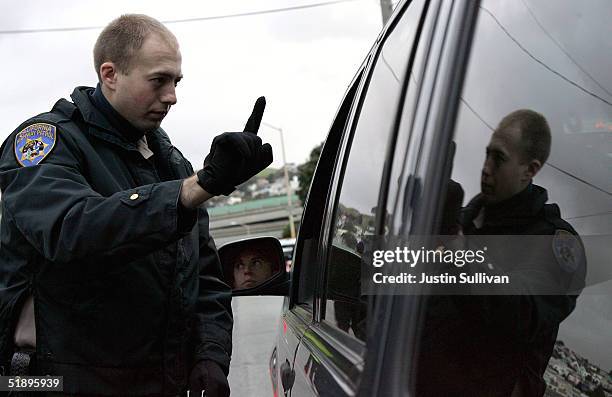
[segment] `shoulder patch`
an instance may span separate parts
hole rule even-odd
[[[16,159],[21,166],[26,167],[38,165],[53,149],[57,140],[57,127],[51,124],[45,123],[35,123],[26,127],[16,134],[14,145],[14,152]]]
[[[578,237],[565,230],[557,230],[553,238],[552,245],[553,252],[556,259],[561,268],[568,273],[572,273],[576,271],[580,263],[583,259],[582,245]]]

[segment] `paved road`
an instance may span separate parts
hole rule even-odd
[[[233,353],[229,376],[232,397],[273,397],[268,365],[275,338],[283,297],[257,297],[234,297],[232,305],[234,316]]]

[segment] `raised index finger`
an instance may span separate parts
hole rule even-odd
[[[263,115],[266,104],[265,97],[262,96],[257,99],[253,109],[253,111],[246,124],[243,132],[249,132],[257,134]]]

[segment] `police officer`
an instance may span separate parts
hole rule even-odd
[[[488,247],[486,264],[462,267],[460,271],[511,274],[510,286],[470,286],[473,296],[432,297],[427,315],[420,359],[420,376],[417,383],[417,395],[514,396],[543,396],[546,388],[543,376],[552,353],[560,323],[575,309],[577,295],[584,286],[585,266],[583,247],[575,230],[560,217],[559,206],[548,203],[547,190],[531,182],[549,157],[551,142],[550,128],[544,116],[531,110],[517,110],[504,117],[492,135],[486,150],[486,158],[481,174],[481,192],[460,212],[460,226],[472,248]],[[434,379],[439,372],[440,378]]]
[[[0,233],[0,356],[5,370],[12,357],[32,357],[24,351],[34,351],[35,365],[29,365],[28,373],[64,376],[64,393],[76,395],[179,395],[190,389],[193,396],[205,389],[208,396],[229,396],[227,377],[231,353],[232,320],[230,287],[221,281],[222,271],[214,243],[209,233],[208,214],[201,204],[214,195],[227,194],[272,162],[272,148],[256,135],[266,101],[260,97],[243,132],[228,132],[215,137],[202,169],[195,174],[189,163],[172,144],[160,124],[176,100],[175,87],[181,79],[181,56],[176,37],[159,22],[145,15],[125,15],[111,22],[101,33],[94,48],[94,61],[99,80],[97,88],[77,87],[71,95],[72,103],[61,98],[50,111],[26,120],[7,139],[1,147],[0,170],[3,218]]]

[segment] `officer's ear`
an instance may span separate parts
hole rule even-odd
[[[525,172],[526,176],[530,179],[533,179],[538,172],[539,172],[542,167],[542,163],[538,160],[537,159],[533,159],[528,162],[526,171]]]
[[[99,73],[100,75],[100,83],[110,89],[114,91],[116,87],[117,80],[118,70],[116,66],[113,62],[104,62],[100,67]]]

